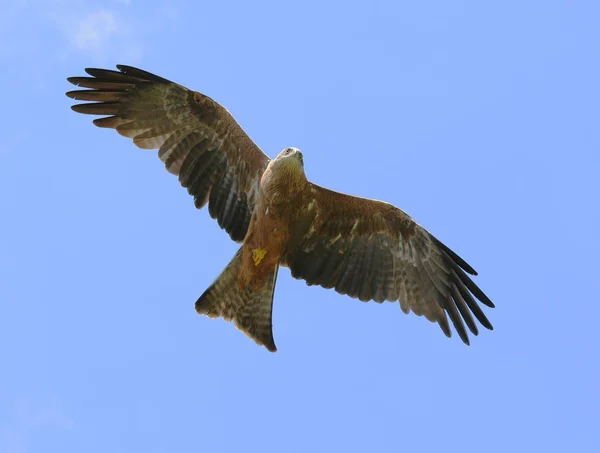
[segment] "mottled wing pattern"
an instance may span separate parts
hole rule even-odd
[[[390,204],[379,201],[350,196],[312,185],[312,194],[305,202],[299,219],[292,231],[292,239],[284,262],[290,269],[293,277],[306,280],[309,285],[319,285],[364,301],[399,301],[404,313],[413,312],[439,324],[445,335],[452,336],[447,317],[449,317],[462,340],[470,344],[464,322],[475,336],[479,333],[472,315],[487,329],[494,329],[475,299],[490,307],[495,306],[466,274],[476,275],[475,270],[456,254],[429,233],[404,212]]]
[[[119,134],[133,139],[134,144],[143,149],[159,149],[158,154],[169,172],[178,176],[180,182],[194,198],[196,207],[200,209],[208,203],[209,212],[228,233],[234,241],[240,242],[245,237],[257,194],[260,178],[270,160],[253,142],[224,107],[208,97],[148,72],[127,66],[118,65],[119,71],[100,69],[85,69],[91,77],[74,77],[67,79],[72,83],[88,90],[77,90],[66,93],[71,98],[88,102],[72,106],[73,110],[80,113],[107,116],[94,120],[96,126],[116,129]]]

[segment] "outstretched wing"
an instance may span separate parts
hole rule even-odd
[[[210,98],[146,71],[118,64],[120,72],[102,69],[85,69],[91,77],[72,77],[67,80],[76,85],[91,90],[77,90],[66,93],[68,97],[89,102],[72,106],[73,110],[80,113],[109,116],[93,120],[96,126],[116,129],[119,134],[133,139],[134,144],[143,149],[158,149],[159,158],[163,161],[168,171],[178,176],[180,182],[194,198],[196,207],[200,209],[208,203],[210,216],[217,220],[220,227],[226,230],[234,241],[239,242],[244,239],[254,206],[261,176],[270,160],[254,143],[225,108]]]
[[[349,196],[311,184],[311,196],[305,201],[297,222],[292,228],[290,245],[285,257],[285,263],[290,269],[293,277],[306,280],[309,285],[319,285],[364,301],[399,301],[404,313],[413,312],[439,324],[443,332],[450,337],[449,317],[463,342],[470,344],[464,323],[475,336],[479,333],[472,315],[485,327],[491,330],[492,326],[475,299],[490,307],[495,306],[466,274],[477,275],[474,269],[401,210],[385,202]]]

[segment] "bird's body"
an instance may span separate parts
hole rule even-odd
[[[476,335],[478,331],[472,315],[487,329],[493,328],[474,298],[491,307],[492,303],[466,274],[477,274],[467,263],[398,208],[388,203],[338,193],[313,184],[305,176],[303,154],[297,148],[286,148],[272,161],[252,141],[224,108],[210,98],[150,73],[126,66],[119,66],[120,72],[98,69],[85,70],[93,77],[77,77],[69,79],[73,84],[92,89],[67,92],[69,97],[93,102],[72,106],[76,112],[110,116],[93,121],[97,126],[117,129],[120,134],[131,138],[139,148],[159,149],[159,157],[194,198],[198,209],[208,204],[208,211],[241,247],[223,272],[196,302],[197,313],[234,321],[237,327],[257,342],[272,351],[276,350],[272,334],[272,302],[279,266],[289,267],[293,277],[303,279],[310,285],[319,285],[364,301],[398,301],[405,314],[411,311],[438,323],[447,336],[451,335],[448,317],[465,343],[469,342],[464,323]]]

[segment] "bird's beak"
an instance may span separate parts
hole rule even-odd
[[[294,153],[294,154],[300,161],[303,165],[303,155],[301,151],[300,150],[296,150]]]

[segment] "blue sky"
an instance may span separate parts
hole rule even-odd
[[[0,453],[62,452],[401,451],[600,451],[599,295],[600,214],[599,209],[600,4],[591,1],[251,2],[11,0],[1,2],[0,37],[3,143],[0,149],[0,303]],[[261,148],[272,157],[288,145],[303,149],[308,178],[332,189],[391,202],[406,211],[480,271],[476,281],[498,306],[486,311],[496,330],[481,332],[469,348],[420,317],[403,315],[397,304],[365,304],[290,278],[288,269],[280,271],[274,306],[274,334],[280,352],[272,355],[226,323],[198,316],[192,306],[238,248],[205,212],[195,210],[191,199],[155,156],[70,110],[65,77],[83,74],[84,66],[112,67],[118,63],[136,65],[200,91],[224,104]]]

